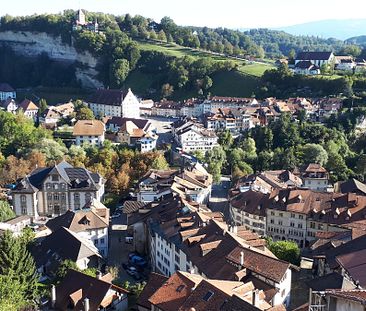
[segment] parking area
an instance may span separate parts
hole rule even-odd
[[[128,274],[123,266],[123,265],[132,266],[128,264],[129,260],[129,255],[132,251],[132,244],[126,243],[127,230],[119,230],[125,226],[116,224],[111,226],[110,233],[110,241],[108,261],[108,266],[114,266],[118,268],[119,272],[118,278],[121,283],[128,281],[132,285],[146,280],[149,272],[147,269],[138,272],[138,274],[142,279],[137,279]],[[115,228],[114,230],[111,228]]]

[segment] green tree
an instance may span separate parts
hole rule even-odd
[[[208,76],[205,76],[203,80],[202,86],[205,91],[206,89],[206,91],[211,88],[213,84],[213,80]]]
[[[174,87],[168,83],[164,84],[163,84],[161,88],[161,94],[163,98],[168,98],[172,95],[174,91]]]
[[[34,261],[27,249],[27,244],[25,243],[25,239],[19,238],[15,238],[10,231],[6,231],[0,238],[0,275],[12,279],[15,283],[19,285],[19,290],[24,300],[30,303],[38,298],[38,278]]]
[[[38,105],[39,107],[39,113],[42,114],[48,107],[46,100],[42,98],[42,100],[41,98]]]
[[[163,41],[161,42],[166,42],[167,40],[166,34],[165,34],[164,30],[160,30],[157,35],[158,40]]]
[[[48,163],[52,163],[53,164],[62,160],[68,150],[61,140],[60,142],[50,139],[42,139],[37,146],[37,147],[29,151],[28,153],[30,153],[33,151],[37,151],[45,155],[47,164]]]
[[[321,145],[315,144],[306,144],[301,148],[302,158],[302,162],[305,164],[316,163],[324,166],[328,159],[328,155],[327,152]]]
[[[245,160],[253,161],[257,156],[256,149],[256,144],[254,139],[250,137],[249,138],[245,138],[240,144],[240,146],[243,150],[245,155]]]
[[[300,263],[300,250],[298,246],[295,242],[289,241],[281,241],[273,242],[271,238],[270,238],[268,239],[267,240],[267,246],[272,253],[277,257],[282,260],[289,262],[295,265],[299,265]]]
[[[91,120],[95,119],[95,118],[94,114],[92,110],[85,106],[84,106],[77,110],[76,111],[76,116],[75,116],[77,120]]]
[[[129,73],[130,69],[130,64],[128,60],[126,59],[116,59],[111,68],[111,73],[110,77],[111,85],[119,87],[121,87],[126,79]]]
[[[229,150],[231,147],[233,143],[233,138],[231,132],[228,130],[223,131],[225,132],[220,133],[218,138],[218,142],[223,149],[225,150]]]
[[[152,170],[153,169],[164,170],[169,168],[169,165],[166,160],[164,156],[165,155],[159,154],[153,161],[151,165]]]
[[[0,201],[0,222],[4,222],[15,217],[15,213],[14,212],[11,208],[9,203],[7,201],[1,200]]]

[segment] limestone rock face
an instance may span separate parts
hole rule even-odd
[[[79,53],[72,45],[65,44],[62,40],[60,36],[55,36],[45,33],[22,31],[15,32],[13,31],[4,31],[0,33],[0,44],[10,47],[18,54],[31,57],[35,57],[43,53],[47,53],[50,58],[57,61],[71,63],[77,62],[79,65],[76,71],[76,76],[81,82],[83,87],[92,88],[102,88],[103,84],[97,78],[98,73],[96,69],[98,59],[88,52]]]

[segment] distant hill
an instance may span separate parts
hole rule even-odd
[[[285,27],[281,27],[275,30],[282,30],[288,33],[295,35],[307,35],[318,36],[324,38],[335,38],[341,40],[345,40],[352,37],[364,35],[366,34],[366,19],[348,19],[344,20],[325,20],[312,22],[290,26]]]
[[[360,45],[362,46],[366,46],[366,35],[362,35],[362,36],[353,37],[346,40],[347,43]]]

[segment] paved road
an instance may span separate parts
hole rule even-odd
[[[211,210],[215,212],[222,212],[224,215],[226,221],[230,220],[229,219],[229,214],[228,195],[228,191],[230,187],[230,180],[226,178],[222,178],[221,183],[219,184],[214,184],[212,188],[211,197],[208,205]]]

